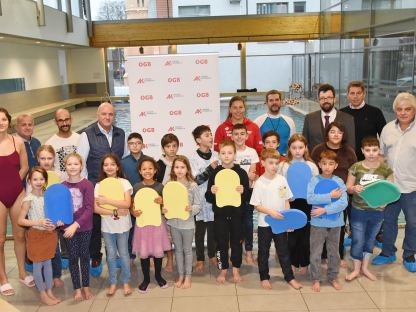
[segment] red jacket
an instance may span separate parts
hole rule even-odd
[[[260,130],[258,126],[248,118],[244,118],[243,124],[247,127],[248,134],[248,138],[246,142],[247,146],[255,149],[260,156],[263,146]],[[227,118],[225,122],[218,126],[215,133],[214,142],[214,150],[218,152],[219,144],[225,139],[231,139],[233,125],[230,118]]]

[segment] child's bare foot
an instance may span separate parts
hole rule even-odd
[[[52,289],[47,289],[49,290],[46,290],[47,295],[52,299],[56,301],[57,301],[57,303],[61,302],[61,299],[57,297],[53,294]]]
[[[351,281],[358,277],[360,272],[359,271],[355,271],[355,270],[350,273],[346,275],[345,280],[347,281]]]
[[[232,270],[233,274],[233,281],[234,283],[238,283],[242,281],[242,279],[240,273],[240,269],[235,267],[234,266]]]
[[[316,292],[320,292],[320,281],[313,281],[312,288],[313,291]]]
[[[252,251],[246,251],[246,255],[245,258],[247,265],[254,265],[254,261],[252,253]]]
[[[62,288],[64,285],[64,281],[63,283],[62,279],[58,278],[54,278],[53,281],[53,286],[56,288]]]
[[[340,267],[343,268],[347,268],[348,267],[348,263],[344,260],[342,259],[340,262]]]
[[[218,263],[217,258],[215,257],[213,257],[209,259],[210,263],[216,267],[217,267]]]
[[[181,288],[182,285],[184,281],[184,277],[178,277],[177,281],[175,283],[175,287],[177,288]]]
[[[305,275],[307,272],[308,267],[306,265],[305,267],[301,267],[298,269],[298,273],[301,275]]]
[[[124,295],[124,296],[128,296],[132,294],[132,290],[129,284],[127,283],[123,285]]]
[[[331,282],[330,280],[330,284],[334,287],[333,288],[337,290],[341,290],[342,289],[342,285],[337,281],[339,280],[332,280]]]
[[[296,279],[292,279],[292,280],[288,282],[290,286],[291,286],[296,290],[298,290],[302,288],[303,287],[302,284],[299,283]]]
[[[186,289],[191,288],[191,278],[192,277],[188,276],[186,277],[185,277],[184,281],[181,287],[182,289]]]
[[[269,280],[262,280],[261,283],[260,282],[262,288],[265,289],[269,290],[272,289],[272,286]]]
[[[92,298],[93,296],[93,295],[89,287],[84,287],[83,290],[85,299],[88,300]]]
[[[57,300],[50,298],[46,292],[45,291],[41,291],[43,292],[40,292],[40,298],[42,303],[49,306],[55,305],[60,302],[57,301]]]
[[[115,284],[111,284],[109,288],[107,290],[107,294],[106,292],[107,297],[109,297],[113,296],[116,292],[117,289],[117,285]]]
[[[363,275],[364,275],[369,279],[372,281],[376,281],[377,279],[377,277],[372,273],[368,270],[364,270],[364,268],[362,271]]]
[[[220,283],[224,283],[226,279],[227,270],[225,269],[226,270],[221,270],[216,279],[217,282]]]
[[[82,301],[83,299],[82,292],[81,294],[81,289],[76,289],[74,292],[74,300],[77,301]]]
[[[204,270],[204,261],[197,261],[195,268],[195,272],[202,273]]]

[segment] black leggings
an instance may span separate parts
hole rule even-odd
[[[214,221],[206,222],[202,221],[195,221],[195,239],[196,251],[197,261],[205,261],[204,244],[205,232],[207,232],[207,245],[208,257],[211,258],[215,257],[216,247],[214,231]]]
[[[69,260],[69,268],[73,285],[74,290],[81,288],[80,277],[80,269],[81,271],[82,287],[89,287],[89,276],[90,258],[89,247],[91,236],[91,231],[86,231],[84,232],[76,232],[72,238],[66,240],[66,245],[68,250]]]

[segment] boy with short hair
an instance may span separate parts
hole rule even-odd
[[[205,198],[205,194],[207,190],[208,180],[210,175],[218,165],[218,156],[216,152],[212,151],[213,141],[212,133],[210,127],[206,125],[200,125],[193,130],[192,134],[198,147],[194,155],[190,157],[191,166],[200,194],[200,212],[195,217],[195,242],[197,261],[195,268],[195,272],[204,272],[204,266],[205,255],[204,250],[204,243],[205,233],[207,233],[207,245],[208,257],[213,264],[216,264],[216,256],[215,258],[216,247],[214,233],[214,214],[212,210],[212,204],[208,203]]]
[[[321,257],[324,243],[326,243],[328,262],[328,267],[327,274],[328,280],[337,291],[343,288],[338,281],[338,277],[340,262],[339,248],[340,230],[344,223],[343,215],[342,211],[347,207],[348,203],[345,183],[338,177],[332,174],[338,165],[336,152],[330,150],[326,150],[320,153],[320,159],[318,164],[321,169],[322,173],[312,178],[308,185],[307,192],[307,202],[312,205],[310,237],[310,272],[313,283],[312,287],[313,291],[320,292],[321,268]],[[336,182],[339,187],[326,194],[315,194],[315,187],[322,179],[330,179]],[[327,217],[327,215],[335,215],[336,216]]]
[[[142,153],[143,144],[143,140],[142,135],[136,132],[133,132],[128,136],[127,141],[127,146],[130,152],[130,154],[124,157],[121,161],[122,166],[124,174],[132,186],[138,183],[142,180],[138,172],[138,164],[143,160],[150,157]],[[132,264],[136,256],[132,251],[132,241],[134,233],[134,227],[136,219],[135,217],[131,215],[132,226],[129,233],[128,244],[128,248]]]
[[[156,175],[156,180],[164,185],[170,180],[170,174],[174,158],[175,160],[179,147],[179,140],[177,136],[171,133],[167,133],[162,137],[161,141],[161,145],[163,153],[161,157],[157,162],[159,169]],[[166,252],[167,254],[167,262],[165,266],[165,272],[173,272],[173,252],[174,251],[170,250]],[[171,243],[172,243],[172,240],[170,228],[168,225],[168,236]]]
[[[266,214],[277,219],[283,219],[283,215],[279,212],[290,209],[289,200],[293,195],[288,185],[286,178],[277,173],[280,154],[273,148],[262,150],[261,161],[265,169],[265,173],[256,181],[251,199],[250,204],[254,206],[258,212],[258,265],[261,283],[261,287],[265,289],[271,289],[268,261],[269,261],[269,253],[272,239],[274,242],[285,281],[291,285],[294,289],[300,289],[302,286],[294,277],[289,254],[287,233],[273,234],[271,228],[265,221]]]
[[[280,135],[275,131],[271,130],[264,133],[262,137],[263,145],[264,149],[269,149],[267,148],[275,149],[277,150],[280,145]],[[256,168],[256,173],[257,177],[259,177],[264,174],[265,170],[263,166],[261,161],[257,163]],[[279,163],[285,160],[284,156],[280,155]]]
[[[231,260],[233,268],[233,280],[236,284],[241,281],[240,270],[242,259],[242,246],[241,241],[242,233],[241,210],[248,199],[249,180],[246,172],[239,165],[234,163],[236,151],[235,145],[233,141],[226,139],[219,145],[219,157],[221,161],[221,165],[217,166],[213,173],[209,177],[207,188],[205,195],[206,200],[213,205],[214,217],[214,228],[216,240],[218,247],[217,257],[218,261],[218,266],[220,272],[216,279],[218,283],[224,283],[226,278],[227,270],[229,266],[229,260]],[[216,195],[218,188],[215,184],[215,177],[222,169],[230,169],[234,171],[238,174],[240,183],[235,190],[241,194],[241,205],[238,207],[230,206],[226,206],[219,208],[216,203]],[[228,256],[228,251],[231,246],[231,257]]]
[[[259,162],[259,158],[256,150],[247,146],[246,141],[249,135],[248,134],[247,127],[243,124],[235,124],[232,131],[232,140],[234,141],[236,148],[236,158],[235,163],[245,170],[248,175],[249,179],[250,190],[246,190],[251,193],[253,184],[256,178],[256,166]],[[253,245],[253,213],[254,207],[250,205],[248,201],[247,202],[243,209],[243,221],[244,243],[246,254],[246,263],[250,265],[254,264],[254,261],[252,253]]]

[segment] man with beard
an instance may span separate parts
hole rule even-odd
[[[58,128],[58,132],[48,139],[45,144],[51,145],[54,149],[56,154],[55,161],[55,170],[60,171],[64,177],[66,176],[64,160],[67,155],[72,153],[77,152],[77,147],[80,135],[78,133],[71,131],[71,127],[72,119],[71,115],[69,111],[65,109],[58,109],[55,114],[55,122]]]
[[[254,121],[258,126],[260,130],[262,136],[269,131],[273,131],[277,132],[280,136],[280,144],[277,150],[278,150],[281,155],[286,155],[287,149],[287,143],[291,135],[296,133],[295,123],[294,123],[293,119],[280,113],[280,109],[282,105],[282,93],[276,90],[271,90],[266,93],[265,103],[268,107],[268,112],[260,116]]]
[[[307,114],[305,117],[303,129],[303,133],[308,143],[308,148],[311,152],[315,146],[324,142],[324,133],[326,128],[331,122],[336,121],[343,124],[346,130],[344,136],[346,139],[346,143],[355,149],[355,131],[354,120],[352,116],[338,110],[334,107],[336,102],[335,90],[333,86],[329,84],[322,84],[318,90],[318,98],[321,110]]]

